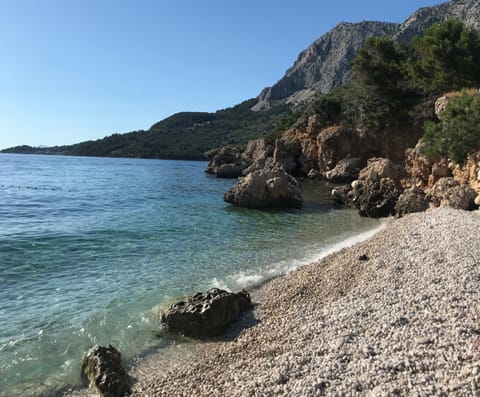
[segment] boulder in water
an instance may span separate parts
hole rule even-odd
[[[121,353],[111,345],[105,347],[96,345],[86,353],[83,360],[82,367],[82,376],[89,380],[90,386],[95,389],[101,396],[108,397],[120,397],[129,395],[130,391],[130,386],[127,373],[122,366],[121,359]]]
[[[198,337],[202,338],[216,336],[223,332],[234,321],[245,311],[252,307],[250,295],[245,290],[237,293],[231,293],[217,288],[213,288],[203,293],[198,293],[174,304],[162,315],[162,322],[167,326],[169,331],[193,337]]]
[[[252,172],[246,176],[239,179],[236,185],[227,191],[224,196],[224,200],[231,203],[242,207],[253,208],[275,208],[288,207],[297,208],[301,207],[303,201],[301,188],[299,182],[293,177],[287,173],[280,167],[274,166]]]

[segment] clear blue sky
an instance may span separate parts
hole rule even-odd
[[[0,149],[20,144],[39,145],[69,144],[121,132],[147,128],[154,123],[178,111],[212,111],[231,106],[258,95],[261,89],[276,82],[293,63],[301,50],[341,21],[379,20],[401,22],[419,7],[437,4],[443,1],[415,0],[390,1],[380,0],[347,1],[293,0],[53,0],[0,0]]]

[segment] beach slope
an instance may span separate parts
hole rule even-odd
[[[388,226],[369,240],[331,255],[317,262],[269,282],[252,295],[258,304],[252,313],[233,327],[223,340],[201,343],[195,355],[161,370],[135,368],[137,382],[134,386],[134,396],[269,396],[273,395],[306,396],[329,395],[474,395],[480,394],[480,213],[440,208],[389,222]],[[245,324],[252,324],[249,328],[241,329]]]

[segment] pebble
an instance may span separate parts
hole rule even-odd
[[[267,283],[251,294],[258,304],[252,313],[257,321],[252,327],[241,328],[242,321],[233,326],[224,338],[211,342],[199,343],[190,357],[170,361],[167,368],[161,352],[140,362],[130,374],[137,380],[133,387],[133,396],[332,396],[345,395],[480,396],[480,359],[479,326],[480,288],[474,288],[464,279],[480,273],[480,212],[469,212],[443,207],[389,221],[385,229],[366,242],[338,252],[322,260]],[[362,265],[351,267],[360,260]]]

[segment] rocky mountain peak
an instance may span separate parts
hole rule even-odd
[[[343,22],[317,40],[299,55],[295,63],[277,83],[271,87],[264,89],[258,98],[258,102],[252,110],[268,109],[273,103],[282,102],[294,104],[304,101],[308,101],[316,91],[323,93],[328,93],[336,86],[343,83],[349,79],[350,62],[354,57],[356,52],[363,44],[368,37],[379,36],[392,36],[398,29],[400,24],[381,22],[364,21],[359,23],[353,23]]]
[[[399,41],[409,41],[430,26],[436,23],[440,23],[450,18],[462,20],[469,28],[480,30],[480,0],[454,0],[434,6],[419,9],[402,24],[382,22],[366,21],[355,23],[342,22],[318,39],[299,55],[295,63],[276,84],[263,90],[257,98],[257,102],[251,110],[257,111],[269,108],[278,103],[287,103],[295,106],[313,99],[316,92],[327,94],[334,88],[348,81],[350,77],[350,62],[368,38],[373,36],[384,37],[390,37]]]

